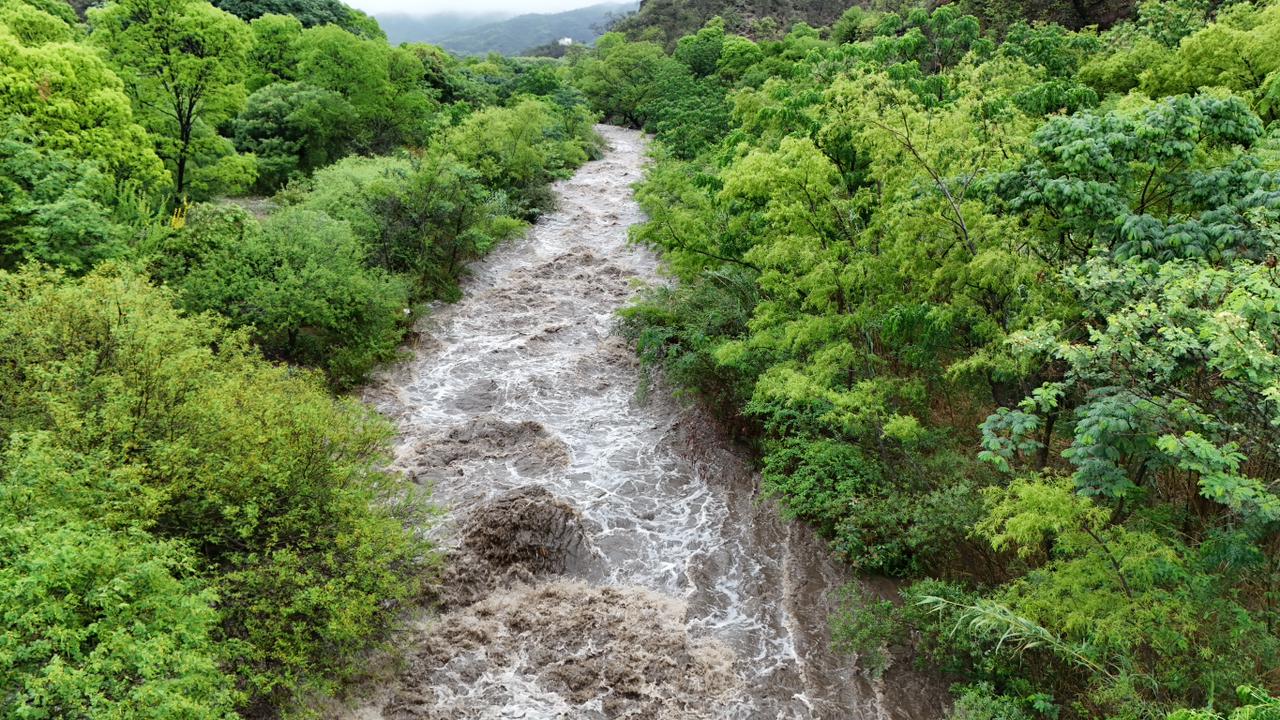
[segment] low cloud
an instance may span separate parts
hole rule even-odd
[[[392,14],[428,15],[437,13],[452,12],[468,14],[490,13],[499,12],[512,15],[541,12],[557,12],[606,2],[609,0],[345,0],[351,5],[370,14]]]

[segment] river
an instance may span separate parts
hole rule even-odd
[[[433,532],[453,555],[443,588],[447,607],[404,638],[407,659],[397,677],[355,712],[361,718],[689,718],[937,718],[942,713],[935,694],[908,672],[897,681],[869,681],[855,671],[853,659],[830,652],[825,619],[835,590],[851,578],[804,525],[781,521],[774,506],[760,499],[751,466],[702,412],[673,401],[661,386],[640,397],[641,373],[628,346],[612,333],[617,312],[644,283],[662,282],[655,254],[627,243],[627,228],[643,218],[630,190],[644,170],[645,137],[637,132],[601,125],[609,151],[554,187],[560,203],[525,234],[473,266],[462,301],[439,308],[419,326],[413,359],[383,374],[365,396],[400,426],[395,464],[413,481],[427,486],[446,514]]]

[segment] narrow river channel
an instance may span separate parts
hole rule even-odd
[[[855,671],[853,659],[830,652],[825,621],[834,590],[850,579],[806,528],[779,520],[776,509],[759,498],[756,479],[748,463],[701,412],[671,400],[663,387],[638,397],[641,374],[628,347],[612,333],[617,312],[643,283],[660,281],[656,256],[627,242],[627,228],[643,218],[630,190],[643,173],[645,138],[637,132],[602,126],[610,151],[555,187],[560,203],[520,240],[507,244],[473,267],[462,301],[440,308],[420,325],[414,359],[388,371],[365,396],[400,426],[396,465],[416,482],[427,486],[446,514],[435,531],[454,557],[445,582],[446,608],[405,640],[408,658],[397,679],[356,713],[363,718],[673,718],[936,718],[942,714],[930,691],[887,681],[870,682]]]

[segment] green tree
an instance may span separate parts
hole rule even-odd
[[[74,14],[66,4],[44,0],[4,0],[0,5],[0,20],[21,44],[32,47],[55,42],[70,42],[79,37],[80,31]]]
[[[244,68],[252,37],[245,23],[201,0],[120,0],[91,12],[92,42],[102,48],[124,81],[138,116],[156,138],[157,151],[171,166],[176,194],[182,198],[189,193],[192,179],[191,165],[223,177],[231,190],[244,181],[234,162],[227,159],[233,149],[216,135],[215,126],[237,113],[244,99]]]
[[[164,173],[144,129],[136,123],[121,81],[93,50],[83,45],[59,42],[27,45],[11,32],[4,15],[0,15],[0,105],[9,113],[24,119],[27,126],[41,130],[34,138],[42,148],[66,152],[74,160],[92,162],[116,178],[150,188],[161,184]]]
[[[548,102],[533,98],[524,98],[512,106],[487,108],[471,115],[445,135],[442,143],[461,160],[475,169],[488,187],[508,192],[526,218],[531,218],[550,204],[545,188],[545,184],[588,159],[584,147],[587,139],[571,133],[580,128],[566,128],[559,121],[557,109]]]
[[[302,35],[303,25],[297,18],[290,15],[279,15],[269,14],[253,19],[249,24],[254,38],[249,56],[253,69],[246,79],[246,86],[252,92],[270,84],[295,80],[299,58],[298,43]]]
[[[372,38],[384,38],[376,22],[365,14],[337,0],[215,0],[214,5],[247,21],[253,20],[266,15],[290,16],[295,18],[307,27],[329,24],[337,25],[350,32]]]
[[[634,127],[643,126],[644,119],[639,111],[639,106],[656,95],[653,80],[662,64],[670,62],[659,45],[652,43],[624,43],[619,36],[607,34],[597,41],[597,56],[584,59],[575,70],[576,83],[596,108],[610,118],[615,118]]]
[[[809,521],[854,567],[920,579],[895,610],[886,604],[839,611],[836,638],[873,662],[888,637],[912,637],[918,655],[961,678],[953,718],[1160,718],[1183,706],[1267,717],[1267,696],[1233,697],[1233,686],[1272,688],[1277,660],[1276,547],[1280,493],[1276,448],[1274,293],[1280,182],[1267,126],[1280,83],[1262,56],[1273,7],[1152,2],[1136,21],[1102,34],[1025,21],[1019,8],[982,3],[884,14],[849,11],[833,45],[802,24],[781,39],[724,37],[715,80],[732,85],[724,124],[700,137],[697,122],[713,114],[696,103],[696,37],[683,42],[684,64],[606,35],[595,53],[572,58],[570,72],[601,111],[658,132],[653,163],[637,193],[647,217],[633,238],[661,249],[678,283],[652,289],[623,314],[622,331],[678,391],[702,394],[759,453],[763,487],[785,515]],[[987,35],[966,7],[998,20],[999,34]],[[1134,90],[1196,93],[1157,99],[1116,95]],[[650,59],[610,76],[613,58]]]
[[[76,161],[68,152],[40,148],[30,131],[16,124],[0,140],[0,269],[13,269],[31,261],[47,263],[78,273],[86,271],[98,261],[123,255],[127,250],[127,228],[115,218],[116,185],[89,160]]]
[[[419,57],[409,50],[389,47],[385,41],[360,38],[332,24],[305,29],[298,43],[297,79],[340,94],[353,108],[357,120],[356,147],[364,152],[384,152],[404,143],[423,145],[433,126],[434,103],[423,84],[425,69]]]
[[[683,37],[677,43],[673,57],[687,67],[695,76],[704,77],[715,74],[723,50],[725,39],[724,21],[716,17],[695,34]]]
[[[241,152],[253,154],[257,162],[256,186],[259,191],[270,193],[284,186],[290,179],[307,174],[331,163],[344,155],[353,135],[354,111],[340,94],[301,83],[278,83],[264,86],[249,96],[245,109],[233,122],[236,145]]]
[[[8,718],[81,717],[220,720],[232,716],[233,683],[219,666],[219,655],[212,639],[216,629],[215,596],[197,579],[189,555],[179,543],[159,541],[142,531],[107,528],[48,505],[52,497],[30,494],[30,474],[66,474],[55,456],[49,458],[47,438],[29,436],[6,457],[4,509],[0,517],[0,601],[7,622],[0,635],[5,650],[0,652],[0,708]],[[68,491],[76,483],[65,477]]]

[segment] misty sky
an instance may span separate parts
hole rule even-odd
[[[347,4],[369,13],[399,13],[423,15],[441,12],[483,12],[502,11],[513,15],[518,14],[544,12],[555,12],[602,3],[610,0],[345,0]]]

